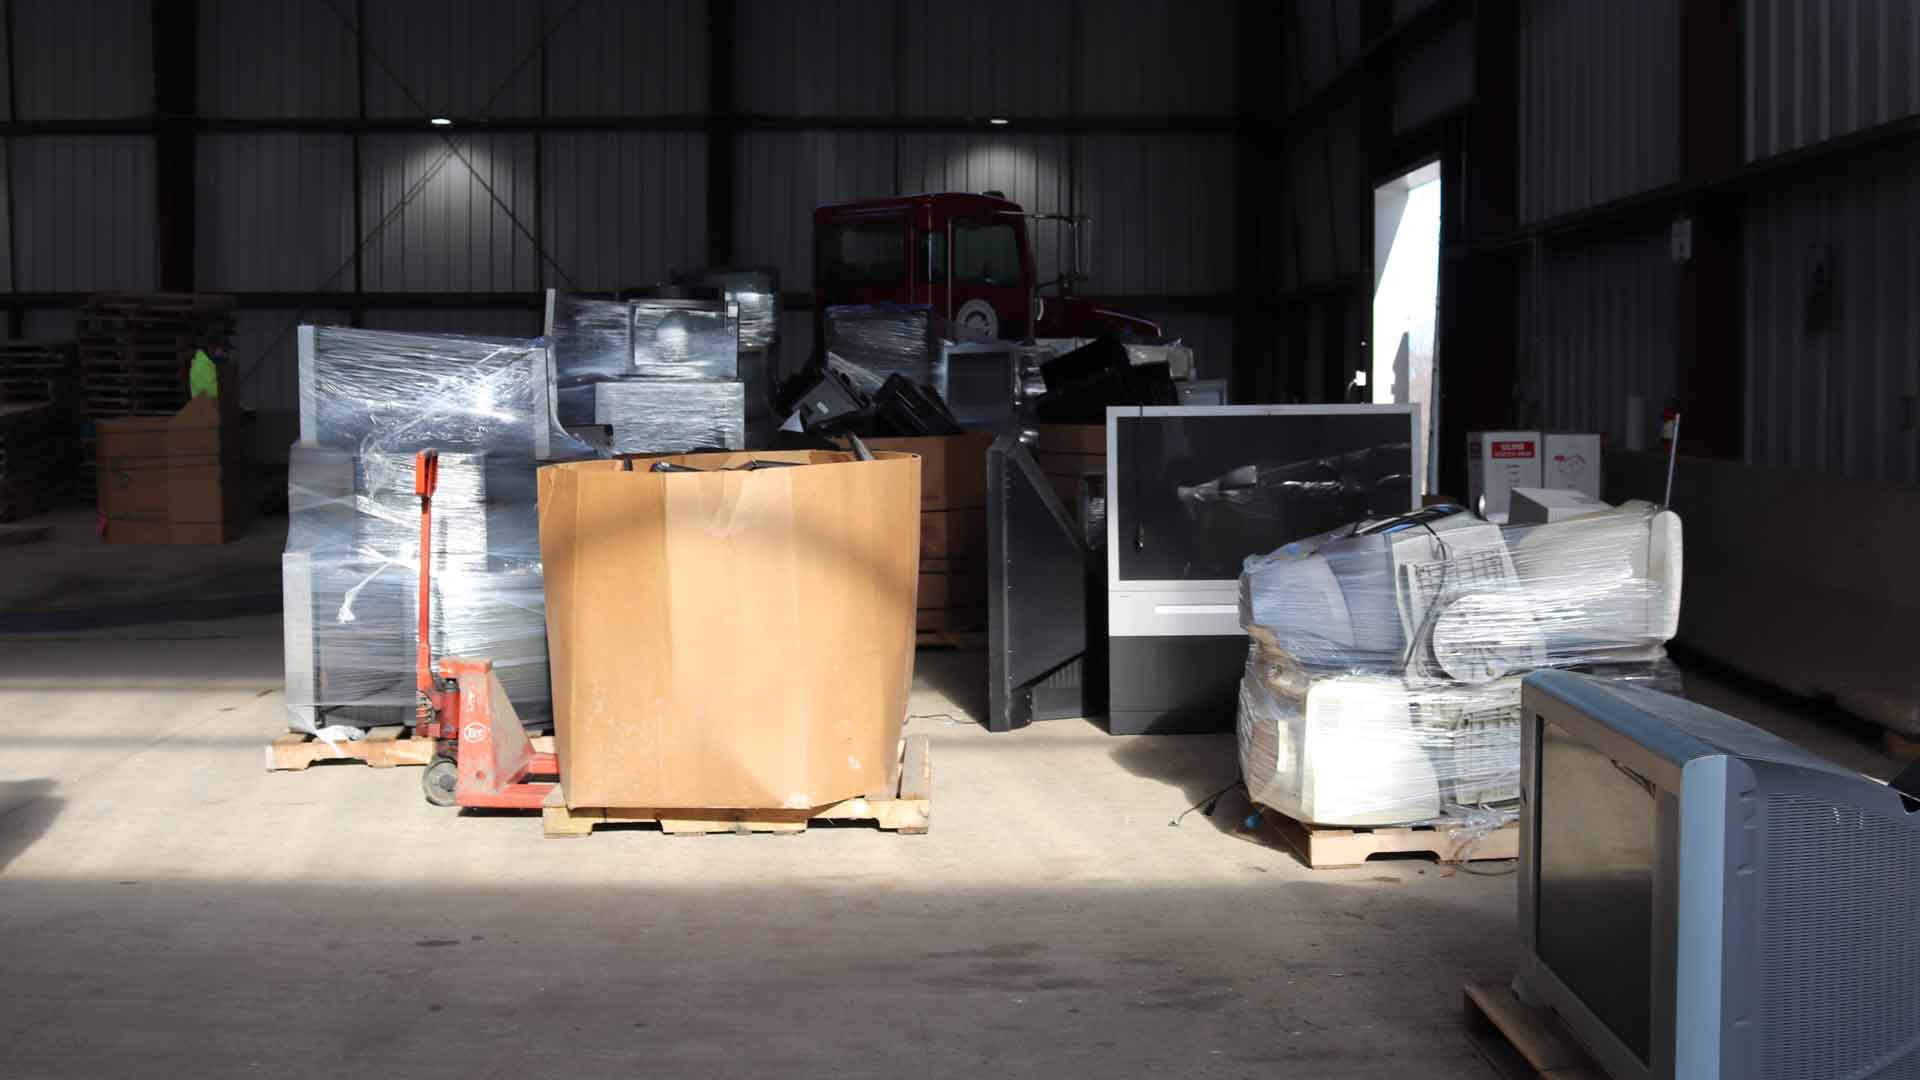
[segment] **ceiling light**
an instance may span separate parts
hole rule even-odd
[[[452,126],[453,121],[450,117],[442,116],[433,116],[429,121],[431,125],[438,127],[447,127]]]
[[[1005,126],[1010,124],[1010,119],[1003,117],[991,117],[988,121],[990,125],[999,126]]]

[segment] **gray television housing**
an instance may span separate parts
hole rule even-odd
[[[1553,1008],[1615,1079],[1798,1080],[1920,1076],[1920,802],[1727,715],[1668,695],[1551,670],[1527,676],[1523,692],[1521,845],[1519,907],[1522,953],[1517,991]],[[1635,970],[1639,941],[1609,938],[1609,930],[1646,915],[1645,1060],[1598,1013],[1621,1009],[1618,999],[1586,1001],[1569,985],[1575,973],[1554,968],[1542,954],[1543,937],[1566,931],[1550,921],[1573,914],[1541,900],[1543,805],[1556,797],[1543,787],[1543,749],[1563,741],[1643,787],[1652,803],[1651,910],[1584,919],[1573,933],[1622,958],[1618,969]],[[1604,827],[1604,822],[1583,821],[1562,826]]]

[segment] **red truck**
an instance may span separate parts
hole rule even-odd
[[[924,304],[980,337],[1014,340],[1027,338],[1030,321],[1036,318],[1035,337],[1093,337],[1108,333],[1126,337],[1158,337],[1161,329],[1154,323],[1071,295],[1079,273],[1071,265],[1053,282],[1039,283],[1028,230],[1029,221],[1053,221],[1072,232],[1081,220],[1057,214],[1029,213],[997,192],[919,194],[823,205],[814,210],[814,317],[816,345],[824,339],[824,310],[832,305],[882,303]],[[1069,244],[1069,264],[1077,263],[1078,244]],[[1041,288],[1056,288],[1058,294],[1042,297]]]

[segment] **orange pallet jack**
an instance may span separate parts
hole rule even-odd
[[[436,668],[430,654],[431,569],[431,503],[437,484],[438,451],[428,450],[415,454],[415,485],[421,512],[415,736],[434,740],[437,753],[421,776],[425,798],[434,805],[482,808],[538,809],[557,784],[559,771],[556,755],[535,751],[489,659],[443,657]],[[536,776],[553,778],[539,781],[528,779]]]

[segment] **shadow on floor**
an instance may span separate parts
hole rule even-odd
[[[963,712],[964,716],[956,718],[984,724],[988,715],[987,692],[987,662],[985,652],[967,652],[943,648],[928,648],[916,651],[914,673],[916,682],[938,693]]]
[[[13,859],[33,845],[48,829],[64,807],[64,800],[50,795],[55,785],[45,777],[18,781],[0,781],[0,870],[4,870]]]
[[[1119,737],[1111,754],[1113,760],[1135,776],[1178,787],[1188,805],[1201,807],[1182,819],[1185,826],[1204,819],[1223,831],[1234,832],[1247,804],[1244,789],[1239,786],[1240,772],[1236,738],[1231,733],[1195,735],[1152,735]],[[1218,796],[1211,815],[1202,812]]]

